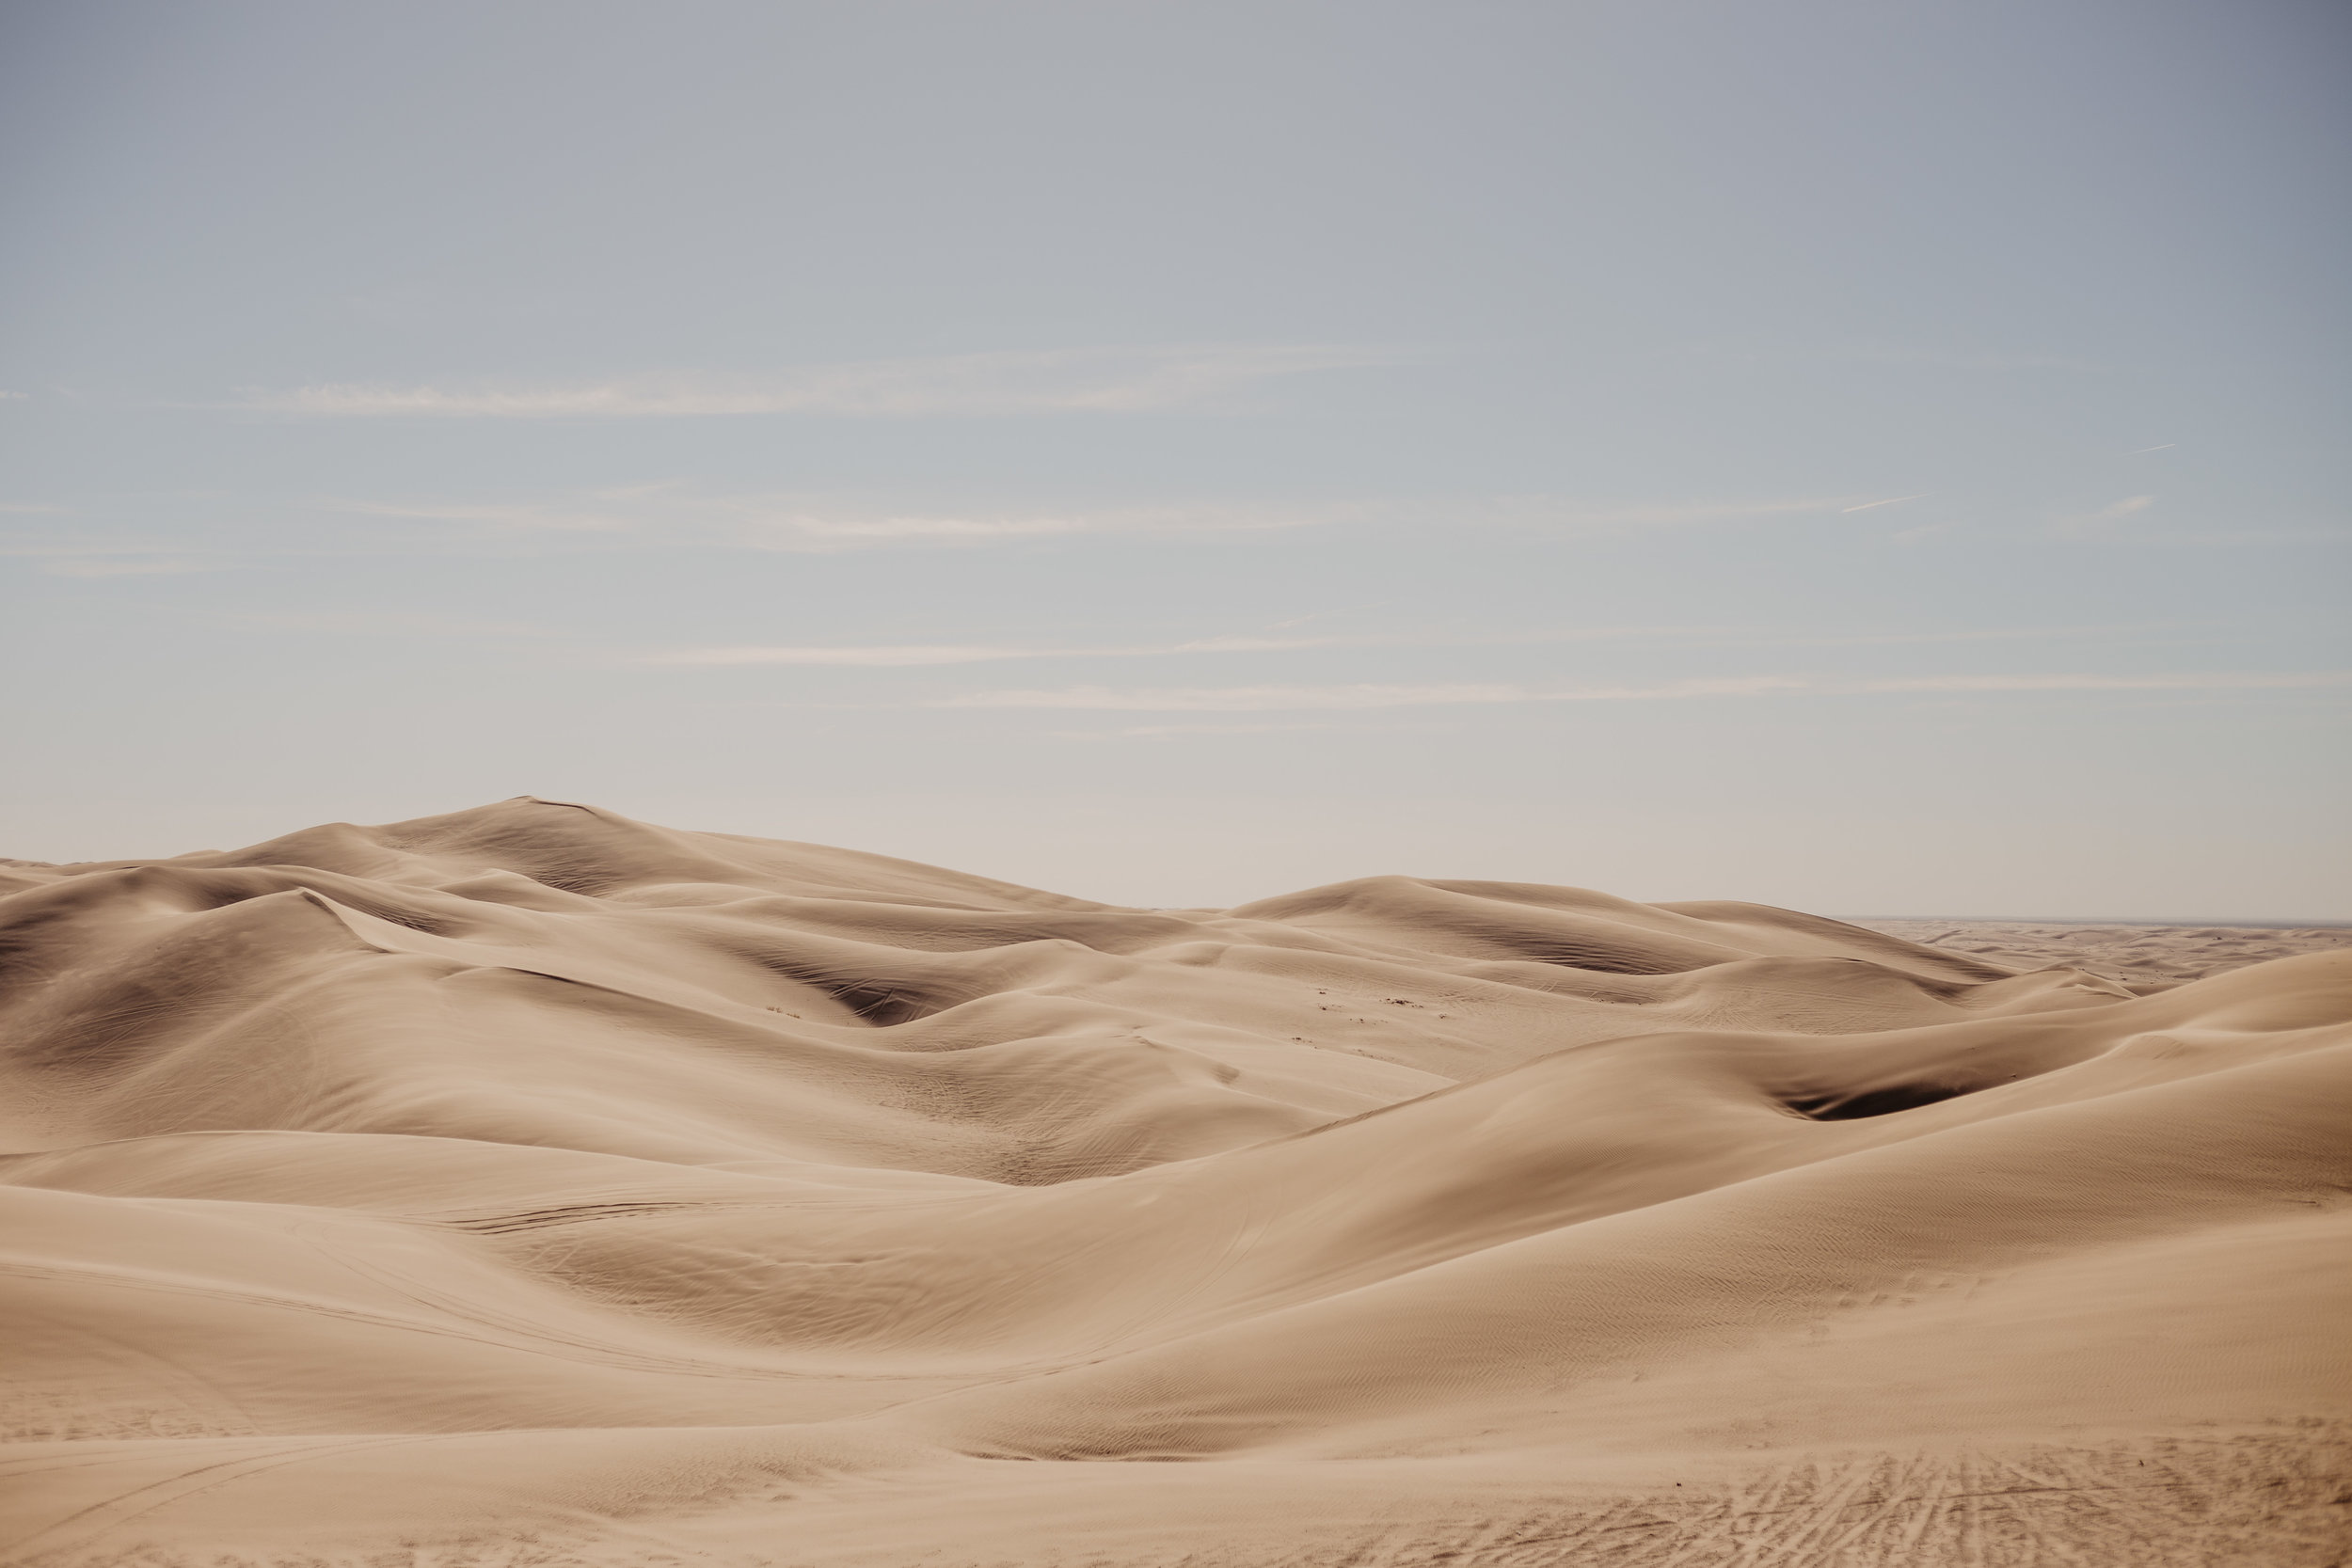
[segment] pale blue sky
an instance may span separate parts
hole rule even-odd
[[[0,525],[10,735],[3,853],[40,859],[164,854],[539,793],[683,826],[849,844],[1125,902],[1224,903],[1375,872],[1574,882],[1644,898],[1746,897],[1836,912],[2352,918],[2345,788],[2352,535],[2344,444],[2352,14],[2334,3],[1529,4],[149,4],[51,0],[0,15]]]

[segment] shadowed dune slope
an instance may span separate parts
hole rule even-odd
[[[660,829],[591,808],[529,799],[380,828],[338,825],[162,862],[0,866],[0,1279],[8,1344],[0,1559],[21,1563],[1122,1563],[2334,1561],[2349,1546],[2344,1324],[2352,1298],[2352,952],[2318,953],[2147,988],[2063,967],[2027,971],[1793,911],[1730,903],[1645,905],[1570,888],[1380,876],[1217,911],[1124,910],[844,849]]]

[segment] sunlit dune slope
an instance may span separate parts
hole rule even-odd
[[[2066,968],[2026,973],[1825,919],[1740,903],[1645,905],[1565,887],[1375,877],[1218,911],[1122,910],[845,849],[672,831],[529,798],[388,827],[322,827],[244,850],[143,863],[0,867],[0,1278],[10,1344],[0,1555],[9,1561],[1166,1562],[2262,1561],[2327,1563],[2346,1544],[2344,1309],[2352,1304],[2352,952],[2285,958],[2151,992]]]

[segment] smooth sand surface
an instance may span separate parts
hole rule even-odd
[[[2341,1563],[2351,1550],[2352,950],[2286,956],[2181,983],[2018,964],[1771,907],[1638,903],[1564,887],[1376,877],[1219,911],[1121,910],[852,851],[659,829],[586,807],[523,800],[388,827],[324,826],[248,849],[151,863],[0,867],[6,1058],[0,1186],[9,1446],[0,1459],[0,1560],[32,1564],[1259,1564]]]

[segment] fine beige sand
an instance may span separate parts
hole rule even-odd
[[[0,1173],[8,1446],[0,1461],[0,1561],[25,1564],[1250,1565],[2342,1563],[2351,1552],[2352,950],[2305,952],[2186,979],[2038,966],[1752,904],[1645,904],[1554,886],[1372,878],[1219,911],[1116,909],[863,853],[650,827],[592,808],[529,800],[386,827],[324,826],[248,849],[149,863],[0,867],[6,1057]]]

